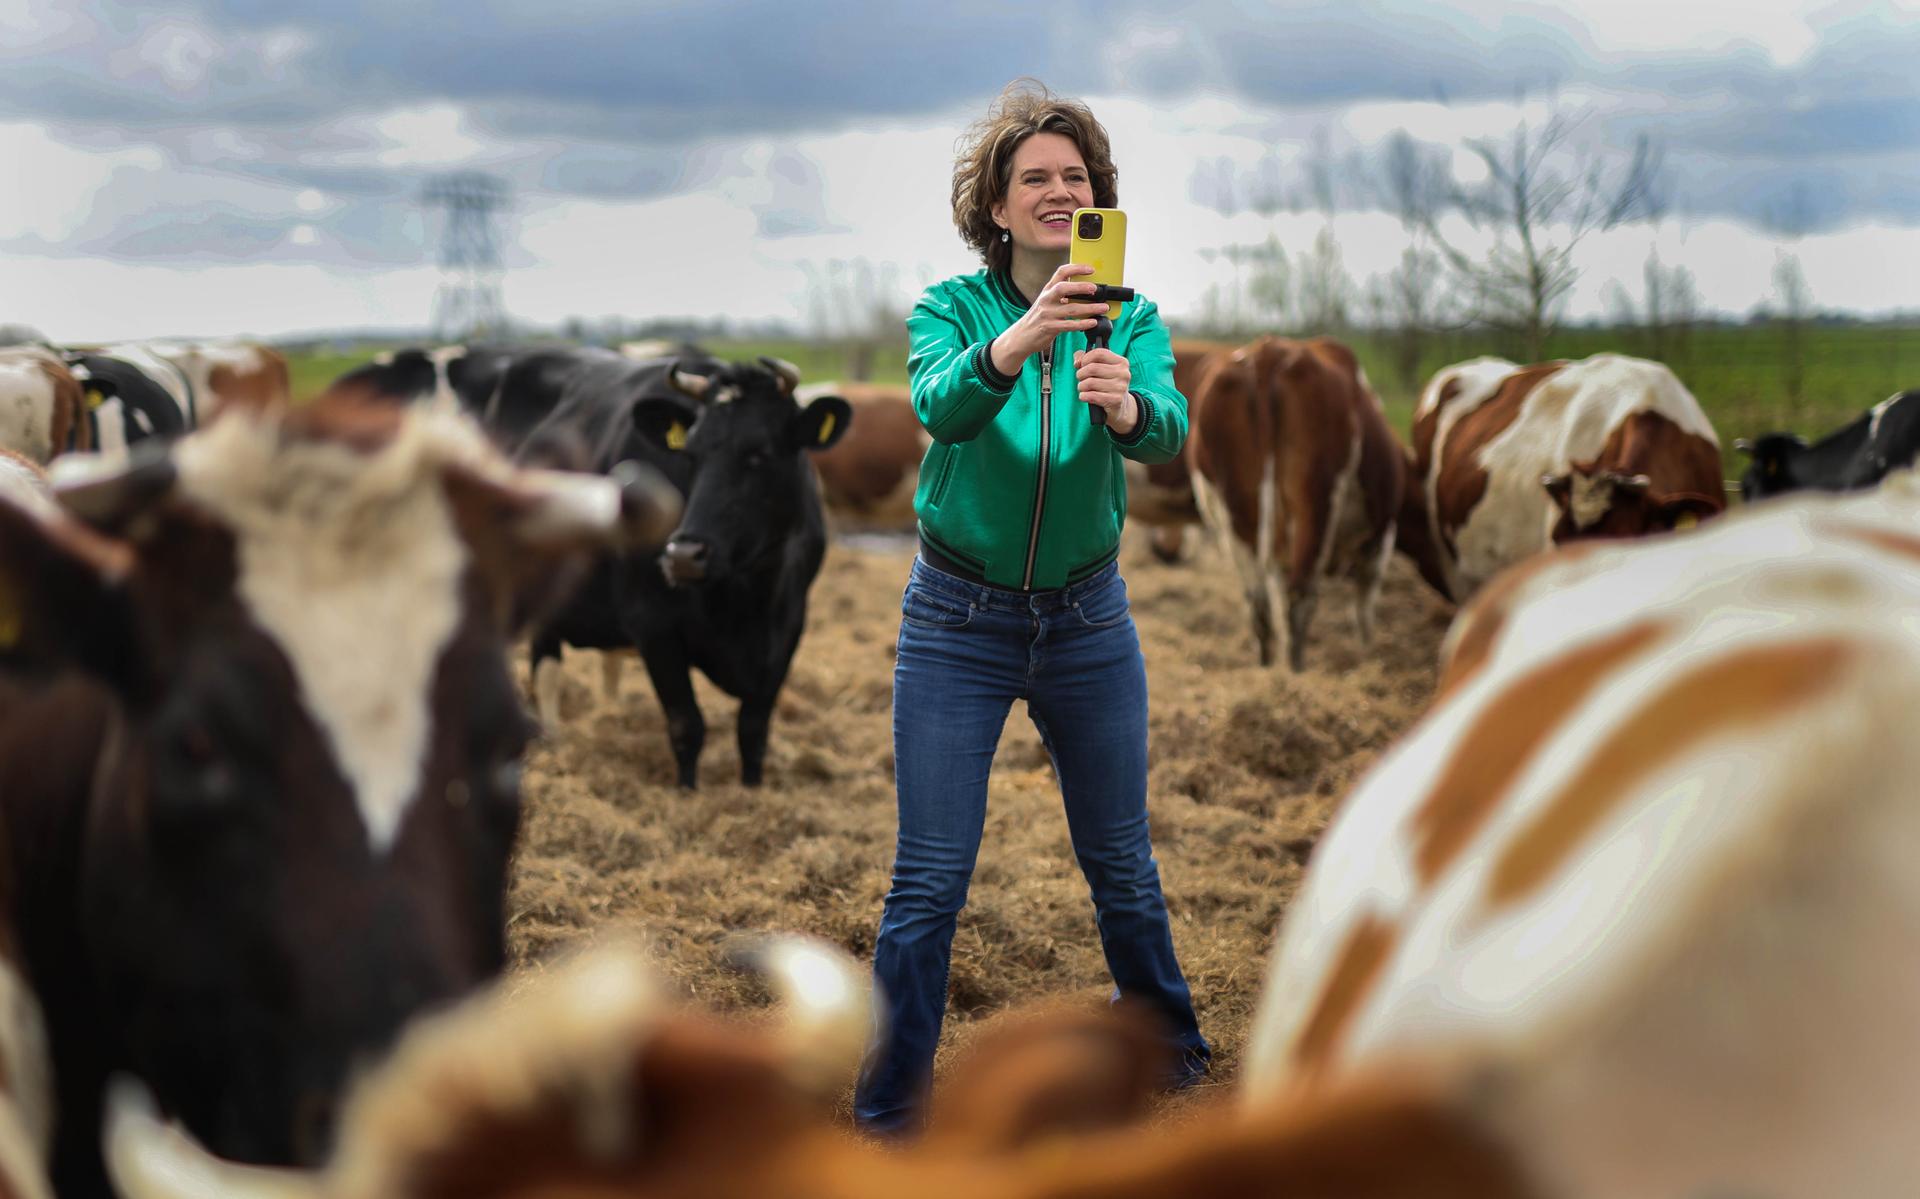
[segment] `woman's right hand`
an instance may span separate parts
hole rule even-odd
[[[1095,283],[1075,281],[1081,276],[1093,273],[1094,267],[1085,264],[1067,263],[1059,267],[1023,316],[993,341],[992,352],[995,367],[1008,375],[1016,375],[1027,357],[1050,347],[1059,333],[1092,329],[1095,318],[1105,313],[1107,304],[1086,302],[1085,298],[1095,291]]]

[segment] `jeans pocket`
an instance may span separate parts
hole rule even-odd
[[[969,603],[910,582],[903,595],[902,616],[906,623],[928,628],[951,629],[963,628],[971,622],[975,610]]]
[[[1118,625],[1129,619],[1130,609],[1124,580],[1116,573],[1108,584],[1084,595],[1074,602],[1074,611],[1085,626],[1092,629],[1107,629]]]

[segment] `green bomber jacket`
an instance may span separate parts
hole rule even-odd
[[[1090,421],[1086,404],[1078,402],[1073,355],[1086,347],[1084,333],[1058,335],[1050,353],[1030,355],[1016,378],[999,373],[988,356],[989,342],[1020,318],[1029,305],[1004,274],[985,270],[939,282],[924,293],[908,318],[910,391],[916,414],[933,439],[920,467],[915,503],[921,537],[938,552],[973,569],[991,585],[1016,590],[1054,589],[1081,580],[1102,568],[1117,555],[1127,502],[1123,457],[1147,464],[1169,461],[1179,452],[1188,431],[1187,403],[1174,385],[1171,340],[1154,304],[1140,297],[1122,306],[1109,347],[1128,361],[1142,420],[1124,440]]]

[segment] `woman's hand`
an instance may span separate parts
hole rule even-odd
[[[1106,409],[1108,429],[1117,436],[1125,437],[1133,432],[1139,419],[1139,406],[1130,389],[1131,375],[1130,366],[1126,359],[1104,348],[1075,352],[1075,365],[1079,399]]]
[[[1060,333],[1093,328],[1094,318],[1105,312],[1108,305],[1088,302],[1083,298],[1094,293],[1095,283],[1075,281],[1078,276],[1092,274],[1094,268],[1083,264],[1067,263],[1059,267],[1023,316],[993,341],[990,351],[994,367],[1007,375],[1017,375],[1028,356],[1049,348]]]

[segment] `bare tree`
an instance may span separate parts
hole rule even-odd
[[[1681,355],[1690,344],[1691,328],[1697,317],[1698,293],[1692,272],[1683,265],[1668,266],[1659,259],[1658,249],[1653,248],[1643,268],[1644,294],[1644,320],[1650,356],[1664,361]]]
[[[841,346],[847,377],[854,380],[869,379],[879,347],[904,340],[905,305],[899,293],[897,268],[890,263],[877,266],[863,257],[850,260],[831,259],[823,266],[809,262],[800,264],[807,279],[807,307],[809,332],[815,339]]]
[[[1417,242],[1404,248],[1397,268],[1372,280],[1369,289],[1369,305],[1376,326],[1388,333],[1397,380],[1405,390],[1416,390],[1420,381],[1420,366],[1429,345],[1440,332],[1459,325],[1461,314],[1446,286],[1446,268],[1437,252]]]
[[[1344,267],[1332,226],[1328,224],[1317,234],[1311,250],[1300,260],[1296,289],[1297,312],[1301,330],[1308,334],[1339,334],[1345,332],[1349,324],[1349,308],[1354,295],[1354,286]]]
[[[1273,331],[1286,331],[1291,327],[1296,314],[1294,270],[1285,251],[1276,235],[1269,235],[1267,242],[1234,248],[1242,252],[1241,260],[1248,265],[1247,293],[1253,313],[1265,319],[1264,323]]]
[[[1797,404],[1804,396],[1805,354],[1805,330],[1812,308],[1812,297],[1797,255],[1781,249],[1777,253],[1772,275],[1777,303],[1776,314],[1782,333],[1782,383],[1789,400]]]
[[[1545,339],[1557,322],[1559,309],[1580,274],[1573,260],[1575,249],[1589,234],[1659,210],[1659,154],[1645,134],[1638,139],[1625,165],[1609,164],[1596,154],[1576,151],[1570,140],[1580,120],[1557,114],[1537,131],[1522,121],[1508,137],[1471,139],[1465,146],[1485,167],[1487,179],[1473,187],[1450,186],[1440,191],[1446,202],[1437,205],[1430,166],[1398,164],[1389,153],[1389,189],[1405,186],[1404,201],[1472,299],[1481,320],[1519,340],[1530,359],[1543,358]],[[1468,253],[1441,232],[1440,216],[1457,209],[1474,229],[1490,234],[1494,243],[1484,255]]]

